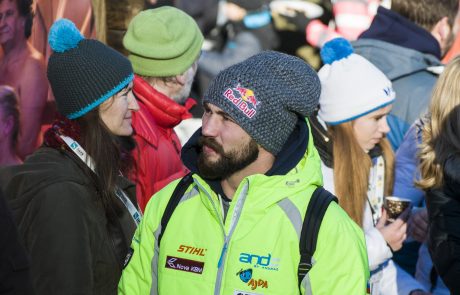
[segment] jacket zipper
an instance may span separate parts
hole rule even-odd
[[[249,181],[248,180],[241,190],[238,200],[233,211],[230,227],[228,236],[227,234],[226,236],[224,224],[223,219],[222,221],[223,216],[219,217],[221,227],[224,237],[224,245],[223,245],[218,263],[218,269],[215,287],[214,295],[219,295],[222,283],[222,277],[228,248],[229,242],[239,220],[244,202],[246,198],[249,185]],[[214,210],[218,216],[220,216],[215,204],[207,190],[200,184],[198,183],[200,187],[206,194],[212,205]]]

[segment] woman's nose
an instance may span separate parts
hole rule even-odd
[[[139,110],[139,106],[137,100],[134,95],[132,91],[132,89],[128,94],[128,108],[133,111],[137,111]]]
[[[387,117],[388,116],[385,116],[381,118],[379,124],[379,131],[380,131],[385,134],[388,134],[386,133],[390,132],[390,128],[388,124]]]

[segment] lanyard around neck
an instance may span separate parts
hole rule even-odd
[[[73,139],[67,136],[63,135],[59,135],[63,140],[76,155],[95,173],[95,167],[94,163],[92,159],[86,152],[80,144]],[[131,201],[126,195],[124,191],[117,186],[115,190],[115,194],[127,209],[136,224],[139,225],[142,216],[139,210],[135,207]]]

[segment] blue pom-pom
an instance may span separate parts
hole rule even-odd
[[[53,51],[61,53],[73,48],[76,48],[81,40],[84,38],[73,22],[67,19],[59,19],[52,25],[49,34],[48,38],[48,42]]]
[[[337,61],[347,57],[354,52],[353,48],[349,41],[343,38],[336,38],[326,43],[325,43],[320,52],[321,58],[324,64],[331,64],[335,61]]]

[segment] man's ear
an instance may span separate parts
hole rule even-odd
[[[437,22],[433,29],[432,29],[431,33],[433,36],[438,42],[441,48],[442,55],[443,54],[450,48],[446,47],[450,45],[448,44],[450,41],[452,32],[452,28],[449,24],[448,18],[449,17],[445,16]]]
[[[175,79],[178,84],[182,86],[186,84],[187,80],[186,78],[187,72],[187,71],[182,74],[178,75],[176,75]]]

